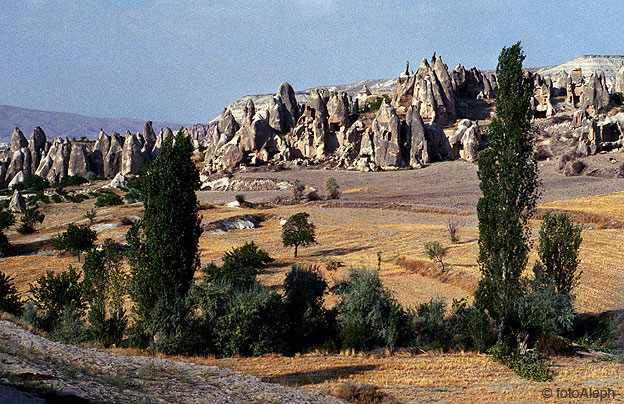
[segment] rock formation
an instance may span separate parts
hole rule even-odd
[[[617,71],[615,80],[612,93],[620,94],[624,95],[624,65],[623,63]]]
[[[15,190],[13,195],[9,204],[9,210],[12,212],[17,213],[21,213],[25,212],[26,208],[25,200],[24,199],[19,190]]]

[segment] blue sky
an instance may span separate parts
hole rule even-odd
[[[584,54],[624,54],[622,27],[624,5],[621,0],[572,1],[432,0],[367,0],[353,1],[331,0],[168,0],[110,1],[0,0],[0,103],[37,109],[62,111],[102,117],[127,117],[188,123],[207,122],[219,114],[223,107],[243,95],[275,92],[282,81],[288,81],[297,90],[319,85],[343,84],[366,78],[388,78],[398,76],[408,59],[415,69],[423,58],[429,58],[435,50],[452,69],[458,63],[493,70],[501,48],[521,40],[526,54],[526,67],[559,64]]]

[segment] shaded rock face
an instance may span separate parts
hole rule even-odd
[[[42,158],[45,152],[47,142],[45,133],[40,127],[36,127],[31,135],[30,139],[28,143],[28,147],[30,150],[32,159],[31,164],[30,171],[33,175],[37,169]]]
[[[461,99],[475,99],[479,98],[494,99],[498,85],[495,75],[487,76],[474,67],[468,70],[467,71],[463,65],[459,64],[454,70],[449,73],[451,80],[452,87],[456,96]]]
[[[104,165],[104,159],[110,148],[111,142],[111,137],[102,130],[100,130],[100,133],[95,143],[93,150],[89,156],[90,164],[90,168],[97,176],[101,177],[105,176]]]
[[[233,138],[240,128],[240,126],[229,109],[224,109],[221,115],[221,118],[216,128],[216,133],[218,137],[217,146],[221,146],[227,143]]]
[[[574,108],[579,107],[585,88],[585,83],[581,69],[573,69],[568,77],[566,89],[566,103]]]
[[[110,144],[109,148],[104,157],[104,176],[108,178],[114,177],[117,173],[121,171],[122,157],[124,141],[122,137],[116,132],[112,132],[110,138]]]
[[[451,148],[448,139],[441,128],[433,123],[431,124],[426,124],[425,136],[427,143],[427,161],[431,163],[445,160],[450,156]]]
[[[414,106],[410,106],[407,112],[405,122],[405,144],[407,148],[405,155],[405,164],[413,168],[418,168],[430,162],[427,142],[425,134],[425,125],[417,110]]]
[[[13,178],[8,185],[9,190],[10,189],[14,189],[18,184],[23,183],[26,178],[27,177],[23,171],[19,171]]]
[[[384,101],[381,106],[371,127],[373,151],[375,164],[380,167],[400,167],[402,163],[401,132],[401,123],[394,109]]]
[[[279,87],[277,95],[279,95],[284,106],[288,113],[285,118],[285,127],[284,131],[287,132],[291,130],[295,127],[300,115],[299,106],[297,102],[294,90],[290,84],[284,81]]]
[[[76,175],[84,177],[89,170],[90,172],[90,161],[87,149],[84,144],[72,144],[71,151],[68,164],[67,175],[70,176]]]
[[[624,64],[622,64],[616,73],[616,76],[613,88],[613,93],[618,93],[624,95]]]
[[[289,135],[289,142],[294,151],[295,157],[311,158],[312,159],[326,157],[327,153],[326,144],[326,134],[328,133],[329,125],[328,121],[329,115],[325,98],[321,91],[315,89],[311,93],[303,112],[298,121],[297,125]]]
[[[11,137],[11,141],[10,152],[11,155],[20,150],[23,148],[28,147],[28,142],[27,140],[21,131],[18,127],[15,127]]]

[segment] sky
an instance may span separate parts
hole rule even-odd
[[[143,0],[123,1],[101,0],[0,0],[0,104],[102,117],[147,119],[191,124],[208,122],[217,116],[226,105],[247,94],[274,93],[284,80],[298,90],[321,85],[345,84],[364,79],[395,78],[404,70],[407,59],[415,70],[423,58],[430,58],[435,50],[452,70],[459,62],[468,68],[494,69],[501,48],[521,40],[526,57],[525,66],[531,67],[560,64],[584,54],[624,54],[621,25],[624,18],[623,0],[544,0],[540,1],[466,0],[288,0]]]

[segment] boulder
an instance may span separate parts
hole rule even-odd
[[[71,151],[68,164],[67,175],[72,176],[76,175],[78,176],[85,177],[87,172],[90,171],[90,163],[86,145],[78,143],[74,143],[71,148]]]
[[[109,184],[108,186],[111,188],[118,188],[125,187],[127,182],[127,179],[120,171],[113,179]]]
[[[26,211],[26,204],[24,199],[19,190],[15,190],[10,202],[9,206],[9,210],[12,212],[17,213],[22,213]]]

